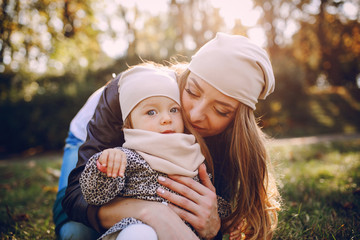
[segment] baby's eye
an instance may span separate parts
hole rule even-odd
[[[175,113],[179,112],[179,109],[175,107],[173,108],[171,108],[170,111],[171,113]]]
[[[156,111],[155,110],[151,110],[147,112],[148,113],[146,114],[151,116],[156,114]]]

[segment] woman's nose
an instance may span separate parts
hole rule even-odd
[[[189,113],[189,117],[191,122],[196,122],[201,121],[205,119],[205,105],[199,102],[195,104],[194,104],[192,108]]]

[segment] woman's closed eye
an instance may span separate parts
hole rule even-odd
[[[228,110],[224,111],[220,110],[216,108],[214,108],[216,112],[220,115],[224,117],[228,117],[230,115],[231,111],[226,111]]]
[[[199,95],[195,94],[193,91],[192,92],[190,88],[186,88],[184,89],[190,96],[195,97],[199,97]]]

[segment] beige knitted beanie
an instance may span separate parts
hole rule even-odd
[[[207,43],[193,56],[188,68],[193,73],[201,78],[224,94],[240,101],[254,110],[256,109],[255,105],[259,99],[265,99],[268,95],[274,91],[275,85],[275,80],[271,64],[268,56],[265,50],[253,43],[248,38],[237,35],[230,35],[223,33],[217,33],[216,37]]]

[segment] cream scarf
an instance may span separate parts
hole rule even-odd
[[[204,161],[204,157],[201,152],[200,145],[195,142],[195,138],[193,135],[181,133],[165,134],[136,129],[124,129],[125,142],[123,147],[135,150],[139,154],[148,162],[152,169],[171,175],[180,175],[192,177],[196,176],[198,173],[198,166]]]

